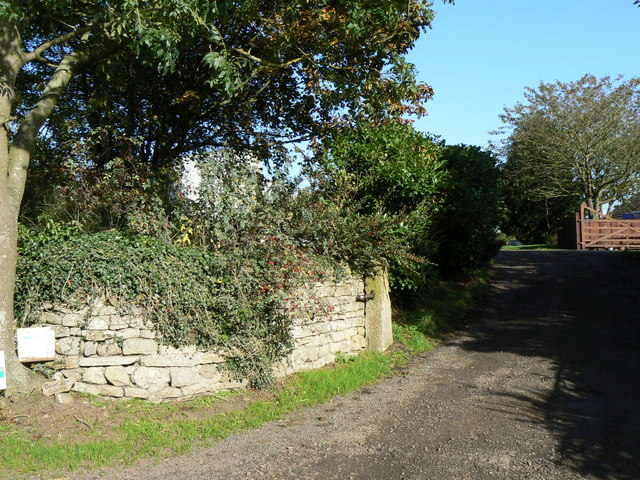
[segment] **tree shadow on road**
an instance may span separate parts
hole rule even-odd
[[[523,417],[521,411],[513,410],[511,414],[520,416],[519,420],[543,424],[558,442],[558,461],[575,469],[578,473],[604,479],[636,480],[640,478],[640,274],[640,266],[625,256],[608,252],[558,252],[504,252],[500,254],[495,286],[477,328],[462,346],[468,350],[484,352],[502,351],[548,359],[552,363],[554,376],[552,388],[537,389],[533,380],[528,391],[494,392],[495,400],[493,407],[509,410],[510,400],[527,403],[532,411],[528,417]]]

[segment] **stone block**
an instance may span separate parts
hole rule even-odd
[[[76,382],[73,386],[72,390],[77,392],[84,393],[92,395],[100,395],[100,391],[101,385],[88,384],[83,382]]]
[[[329,337],[331,343],[338,343],[343,341],[346,339],[351,337],[352,333],[348,330],[340,330],[332,332],[331,333]]]
[[[225,358],[219,354],[215,352],[197,352],[193,357],[194,364],[217,364],[225,362]]]
[[[111,385],[102,385],[99,387],[99,391],[98,395],[102,396],[106,396],[120,398],[124,396],[124,388]]]
[[[135,314],[131,315],[123,316],[123,317],[128,324],[130,328],[145,328],[146,323],[145,320],[142,315],[138,315]]]
[[[307,327],[303,325],[294,325],[291,329],[291,335],[293,339],[301,339],[309,336],[310,334],[310,329]]]
[[[131,385],[131,381],[126,367],[120,366],[110,366],[105,368],[104,375],[106,379],[111,385],[118,386],[127,386]]]
[[[170,370],[170,386],[178,388],[196,384],[201,383],[203,379],[198,372],[198,369],[194,367],[171,367]]]
[[[56,393],[55,396],[56,403],[63,404],[70,404],[74,402],[74,398],[71,394],[64,392],[60,393]]]
[[[85,319],[83,315],[76,313],[65,314],[62,320],[62,325],[69,327],[80,327],[84,325]]]
[[[335,291],[335,285],[315,284],[317,285],[313,287],[312,291],[314,295],[320,298],[324,298],[333,296]]]
[[[140,388],[136,387],[124,387],[124,395],[125,397],[147,399],[149,396],[149,392],[145,389]]]
[[[139,337],[140,335],[140,329],[136,328],[127,328],[120,330],[118,333],[119,338],[126,339]]]
[[[140,361],[141,365],[151,367],[189,367],[197,364],[191,356],[179,354],[158,354],[156,355],[148,355],[141,357]]]
[[[75,383],[71,380],[63,377],[58,379],[51,382],[48,382],[42,385],[42,391],[45,396],[51,396],[60,393],[64,393],[70,391],[73,387]]]
[[[63,376],[74,383],[81,380],[82,376],[82,369],[77,368],[75,369],[62,371]]]
[[[141,329],[139,334],[140,338],[145,339],[155,339],[156,337],[156,333],[154,330],[146,329]]]
[[[219,384],[195,384],[193,385],[189,385],[181,388],[181,392],[184,397],[191,397],[208,393],[214,393],[220,389],[215,387]]]
[[[248,380],[236,380],[230,377],[226,372],[222,377],[218,383],[221,387],[217,390],[230,390],[242,388],[246,388],[248,385]]]
[[[163,387],[165,388],[151,389],[149,391],[149,395],[148,399],[152,401],[164,400],[174,398],[179,398],[183,396],[181,389],[177,388],[169,387]]]
[[[350,338],[352,344],[353,344],[354,348],[359,349],[366,349],[368,346],[368,342],[364,336],[359,334],[357,334]]]
[[[48,325],[62,325],[63,321],[63,317],[60,313],[54,312],[42,312],[39,316],[39,320],[44,323]]]
[[[97,354],[97,343],[93,342],[85,342],[84,347],[84,355],[85,357],[89,357]]]
[[[136,369],[133,374],[132,377],[134,384],[142,388],[153,388],[158,389],[168,385],[170,380],[170,370],[166,368],[146,367],[142,366]]]
[[[86,383],[94,384],[98,385],[102,385],[107,383],[104,373],[105,371],[105,367],[92,367],[85,369],[82,375],[82,381]]]
[[[139,338],[130,338],[125,340],[124,339],[122,350],[124,355],[147,354],[156,354],[158,350],[158,345],[156,341],[151,339]]]
[[[55,338],[61,338],[68,337],[72,334],[70,334],[70,329],[69,327],[65,327],[61,325],[56,325],[53,327]]]
[[[86,326],[87,330],[109,330],[109,316],[93,316],[87,320]]]
[[[319,346],[315,352],[315,357],[320,358],[330,354],[330,348],[328,344],[323,345]]]
[[[117,310],[114,306],[110,305],[106,305],[101,302],[94,305],[90,314],[94,317],[108,317],[117,314]]]
[[[200,375],[206,379],[211,380],[216,380],[216,381],[220,379],[222,375],[220,369],[217,365],[211,364],[207,364],[198,366],[198,371]]]
[[[360,315],[364,316],[365,303],[359,302],[354,301],[352,302],[346,303],[340,306],[340,313],[343,315],[356,316]]]
[[[373,300],[367,301],[365,309],[365,328],[368,345],[367,349],[377,352],[383,352],[393,343],[392,330],[392,319],[391,304],[389,294],[389,283],[386,271],[381,271],[376,277],[366,279],[366,290],[369,291],[373,290],[376,294]]]
[[[122,348],[118,345],[114,343],[101,343],[97,345],[97,354],[100,356],[112,356],[119,355],[123,353]]]
[[[107,339],[108,338],[105,331],[103,330],[84,330],[83,336],[89,341],[103,341]]]
[[[195,345],[186,345],[179,348],[179,352],[186,355],[192,355],[196,353],[197,353],[197,346]]]
[[[352,283],[342,283],[336,286],[334,296],[337,297],[355,297],[359,293],[356,286]],[[352,300],[355,301],[355,298]],[[362,291],[362,289],[359,290]]]
[[[64,368],[67,369],[75,369],[79,367],[79,359],[80,357],[76,355],[72,355],[68,356],[64,356]]]
[[[109,329],[114,330],[120,330],[125,329],[129,327],[129,323],[121,316],[117,314],[116,315],[110,316],[109,319]]]
[[[80,338],[74,337],[66,337],[60,339],[56,341],[56,353],[67,356],[71,355],[75,356],[80,354],[80,345],[81,341]]]
[[[175,356],[179,356],[183,354],[183,353],[180,349],[170,345],[160,343],[159,345],[158,352],[160,355]]]
[[[138,356],[114,356],[110,357],[97,357],[81,358],[79,361],[79,366],[82,367],[106,366],[119,365],[123,366],[127,365],[131,365],[139,361],[140,357]]]

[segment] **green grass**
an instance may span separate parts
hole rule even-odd
[[[438,284],[419,310],[400,314],[393,330],[394,340],[403,348],[395,348],[384,354],[367,353],[352,357],[339,358],[335,367],[297,374],[291,381],[276,390],[271,399],[255,402],[241,410],[196,420],[175,419],[180,415],[170,415],[185,406],[168,403],[154,404],[142,401],[121,402],[116,408],[127,411],[126,420],[116,428],[119,435],[106,439],[95,425],[94,441],[79,443],[71,441],[34,440],[15,427],[0,423],[0,456],[2,463],[0,478],[13,478],[42,471],[55,472],[130,464],[142,458],[183,453],[226,437],[233,433],[253,428],[265,422],[282,418],[288,413],[325,402],[335,396],[353,391],[391,374],[394,369],[407,363],[416,354],[436,347],[439,338],[455,329],[482,293],[489,277],[485,271],[476,273],[475,280],[462,285]],[[213,409],[217,403],[236,393],[224,393],[219,395],[194,399],[187,404],[190,409]]]
[[[165,411],[177,406],[170,404],[155,404],[136,402],[123,404],[133,405],[130,418],[119,426],[120,440],[101,440],[97,431],[95,441],[83,443],[69,441],[52,443],[31,439],[23,432],[3,426],[0,430],[0,457],[3,461],[0,477],[15,479],[17,475],[43,471],[55,472],[85,468],[90,469],[131,463],[142,458],[188,452],[195,447],[204,445],[212,440],[220,440],[233,433],[253,428],[265,422],[279,419],[293,411],[325,402],[335,396],[353,391],[390,374],[394,366],[403,362],[399,356],[369,353],[341,360],[335,368],[300,373],[289,383],[275,391],[274,400],[255,402],[242,410],[198,420],[157,421]],[[191,405],[201,403],[204,408],[216,404],[210,396],[195,400]],[[144,410],[147,415],[139,415]]]
[[[533,244],[529,245],[525,245],[513,246],[504,245],[501,250],[545,250],[556,249],[559,247],[555,244]]]

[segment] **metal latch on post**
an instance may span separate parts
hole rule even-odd
[[[369,300],[373,300],[375,296],[375,292],[372,290],[371,291],[368,295],[365,290],[365,292],[356,296],[356,301],[361,302],[365,302]]]

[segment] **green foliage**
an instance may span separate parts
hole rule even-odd
[[[117,299],[120,304],[141,307],[155,324],[165,342],[175,345],[194,344],[209,348],[223,348],[232,354],[229,364],[240,377],[249,377],[254,385],[269,385],[272,363],[286,354],[291,344],[289,329],[291,318],[299,309],[316,310],[323,308],[311,299],[307,306],[291,300],[295,288],[311,284],[330,275],[340,275],[345,266],[363,276],[370,273],[403,248],[392,235],[395,224],[384,217],[365,215],[338,206],[335,200],[314,189],[298,189],[284,174],[275,174],[267,181],[259,170],[259,166],[223,151],[199,157],[201,183],[195,192],[183,192],[176,186],[171,215],[161,211],[151,215],[140,200],[153,197],[135,193],[139,186],[133,186],[130,194],[124,189],[115,189],[113,194],[123,215],[118,230],[100,231],[110,226],[103,217],[102,224],[93,222],[62,224],[44,216],[36,220],[34,229],[21,228],[16,307],[22,323],[29,323],[44,304],[73,305],[104,297]],[[108,205],[110,192],[99,187],[128,178],[125,170],[107,169],[105,177],[95,180],[96,196]],[[77,206],[90,210],[90,195]],[[78,189],[94,191],[81,180]],[[84,233],[88,227],[99,227],[97,232]],[[166,225],[159,232],[153,225]],[[78,199],[69,195],[72,204]],[[78,218],[93,218],[86,214]]]
[[[110,128],[122,136],[141,138],[135,156],[156,166],[171,163],[178,155],[204,147],[227,145],[238,148],[251,146],[265,156],[282,159],[282,146],[293,137],[310,139],[330,128],[337,116],[383,118],[424,113],[423,102],[433,94],[429,87],[416,81],[415,68],[404,59],[421,33],[427,30],[435,14],[428,2],[385,1],[301,2],[155,0],[151,3],[137,0],[96,1],[60,0],[20,0],[0,8],[0,17],[22,20],[18,25],[26,54],[48,41],[56,42],[42,53],[50,62],[33,62],[17,76],[19,119],[35,104],[60,59],[78,50],[92,54],[60,97],[57,113],[48,124],[46,149],[52,160],[61,157],[59,150],[96,128]]]
[[[97,231],[114,228],[130,228],[166,239],[171,235],[166,216],[169,186],[176,181],[174,170],[154,171],[149,164],[140,163],[133,153],[140,139],[119,136],[106,127],[92,131],[90,135],[70,145],[62,164],[43,164],[38,160],[31,166],[30,175],[21,210],[21,220],[28,224],[38,224],[38,216],[61,223],[73,223],[85,231]]]
[[[430,342],[424,332],[421,332],[416,324],[411,324],[393,323],[393,334],[394,342],[402,345],[412,353],[419,353],[434,349],[434,344]]]
[[[434,271],[429,261],[436,248],[431,226],[433,217],[442,199],[446,176],[440,156],[440,147],[427,135],[416,131],[408,124],[391,121],[378,124],[360,123],[355,127],[338,129],[324,145],[318,146],[318,155],[320,163],[328,172],[335,190],[347,189],[353,191],[353,203],[363,215],[375,215],[394,219],[397,225],[393,233],[396,240],[406,246],[406,250],[390,257],[390,270],[392,286],[397,293],[420,290]]]
[[[356,126],[337,129],[323,146],[319,160],[322,166],[331,172],[336,182],[353,186],[356,192],[356,199],[361,200],[361,207],[364,211],[373,212],[381,208],[385,213],[398,214],[408,209],[413,210],[417,205],[429,203],[436,204],[441,194],[443,183],[443,171],[440,156],[440,148],[429,135],[414,130],[412,126],[399,122],[391,121],[379,124],[361,123]]]
[[[309,268],[311,261],[303,256],[280,253],[281,244],[274,247],[270,242],[255,248],[251,255],[241,249],[212,252],[186,247],[177,247],[151,237],[126,235],[116,231],[75,235],[62,240],[54,238],[43,244],[41,235],[22,232],[16,298],[16,311],[23,325],[34,321],[34,313],[45,304],[79,305],[101,297],[117,299],[120,304],[140,307],[155,324],[164,341],[173,345],[195,344],[207,348],[222,348],[232,353],[231,364],[240,376],[249,377],[257,386],[269,384],[271,363],[284,355],[291,345],[289,331],[291,308],[286,302],[285,292],[297,284],[302,268]],[[299,263],[290,263],[294,257]]]
[[[502,215],[499,179],[500,173],[496,165],[496,159],[488,153],[475,146],[459,145],[445,147],[442,151],[442,159],[449,176],[449,180],[444,203],[436,215],[433,228],[439,241],[438,249],[433,258],[441,273],[447,277],[453,277],[463,275],[486,264],[498,251],[500,244],[497,239],[497,231]]]
[[[392,236],[396,225],[393,219],[378,215],[361,215],[347,200],[351,193],[347,190],[332,192],[310,187],[301,187],[282,170],[274,171],[268,179],[264,177],[258,162],[248,162],[236,154],[224,150],[196,157],[202,183],[195,193],[196,200],[185,198],[179,201],[174,214],[180,224],[179,242],[191,244],[207,249],[248,248],[284,239],[292,245],[296,252],[307,252],[314,257],[328,261],[332,271],[338,272],[343,266],[349,266],[353,272],[364,276],[372,273],[377,267],[386,264],[386,259],[402,250],[402,245]],[[279,251],[294,251],[289,246]]]

